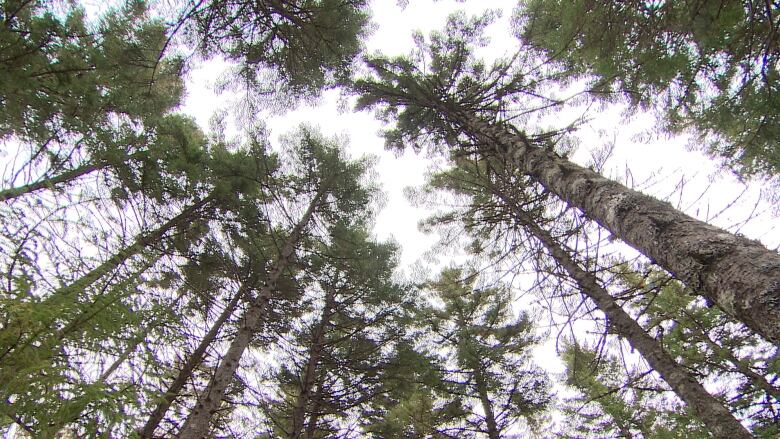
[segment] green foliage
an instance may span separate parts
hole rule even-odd
[[[412,391],[406,404],[436,404],[428,408],[427,419],[445,422],[430,426],[439,431],[464,437],[476,432],[489,433],[492,428],[497,435],[518,428],[533,430],[535,419],[546,410],[551,398],[550,383],[545,373],[530,362],[530,349],[537,340],[528,316],[523,313],[516,315],[512,308],[512,299],[506,287],[478,287],[476,273],[458,269],[445,269],[438,279],[425,286],[433,303],[429,306],[419,310],[418,319],[425,322],[424,335],[425,356],[436,360],[436,368],[441,370],[441,381],[425,392]]]
[[[207,56],[220,55],[240,63],[237,79],[250,94],[270,90],[300,96],[314,96],[324,87],[348,76],[350,65],[362,48],[361,38],[366,34],[368,21],[367,2],[363,0],[306,0],[293,2],[281,1],[240,1],[212,0],[192,11],[185,24],[190,42]],[[280,84],[282,89],[272,90]]]
[[[711,437],[706,429],[676,404],[671,404],[659,397],[660,391],[654,391],[657,382],[646,373],[632,372],[627,374],[621,359],[572,343],[564,345],[562,357],[566,366],[566,384],[577,390],[577,394],[565,401],[564,414],[566,418],[565,429],[561,433],[562,437],[580,438],[629,437],[640,436],[647,439],[700,438]]]
[[[715,383],[729,383],[717,386],[719,396],[728,401],[731,410],[741,416],[751,420],[754,433],[761,437],[770,438],[777,434],[778,413],[780,402],[780,387],[777,383],[776,347],[770,345],[743,326],[735,322],[722,311],[686,293],[684,286],[664,273],[654,269],[639,269],[624,264],[614,268],[618,280],[624,288],[637,294],[637,298],[631,305],[644,311],[643,327],[658,334],[666,351],[699,376]]]
[[[774,43],[779,9],[762,1],[686,1],[666,2],[623,1],[618,2],[539,0],[523,1],[517,12],[517,32],[526,43],[543,51],[550,60],[563,66],[570,78],[587,77],[595,97],[608,99],[623,95],[634,107],[658,109],[664,121],[663,129],[675,132],[693,128],[711,153],[721,157],[736,171],[744,175],[777,175],[780,171],[780,151],[777,147],[780,82],[778,78],[778,52]]]

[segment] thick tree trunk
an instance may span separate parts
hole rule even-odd
[[[485,414],[486,432],[490,439],[501,439],[500,433],[496,421],[492,403],[490,400],[487,390],[487,385],[481,370],[481,365],[477,364],[473,370],[476,387],[483,410]]]
[[[197,348],[192,352],[174,380],[170,384],[155,408],[151,413],[146,423],[139,432],[140,438],[152,438],[159,424],[172,403],[186,384],[195,369],[202,361],[206,352],[218,335],[223,325],[233,314],[238,304],[250,286],[245,280],[239,290],[226,306],[220,315],[203,338]]]
[[[585,271],[570,255],[547,231],[543,229],[525,212],[516,206],[509,197],[498,191],[494,191],[506,204],[514,218],[527,230],[529,234],[539,241],[556,261],[575,281],[581,292],[590,298],[605,315],[610,326],[630,343],[633,348],[640,352],[654,370],[659,373],[680,398],[688,405],[694,415],[702,421],[717,438],[730,439],[753,437],[720,401],[711,396],[699,382],[695,380],[688,370],[679,364],[666,352],[658,341],[652,337],[627,313],[620,307],[606,289],[602,287],[595,275]]]
[[[297,439],[301,437],[304,431],[305,426],[306,410],[309,405],[313,390],[316,384],[317,370],[320,360],[325,333],[330,323],[335,301],[334,293],[329,288],[326,293],[325,303],[320,320],[317,324],[312,334],[309,355],[302,377],[300,392],[296,400],[296,404],[293,410],[292,422],[293,420],[292,430],[289,437],[292,439]]]
[[[301,238],[304,231],[325,192],[320,191],[315,196],[304,215],[295,226],[282,249],[279,259],[274,268],[269,274],[266,285],[261,289],[257,298],[250,306],[243,317],[237,332],[222,360],[217,367],[207,388],[198,398],[195,406],[177,436],[181,439],[201,439],[209,435],[211,416],[218,410],[228,386],[233,379],[243,353],[249,345],[263,319],[266,307],[272,295],[277,290],[277,283],[283,273],[288,267],[295,253],[295,247]]]
[[[780,344],[780,254],[769,250],[760,243],[728,232],[693,218],[675,209],[669,204],[638,192],[560,157],[552,151],[533,145],[521,135],[472,115],[442,108],[452,120],[458,124],[463,132],[509,160],[519,172],[531,177],[566,202],[578,208],[587,216],[667,270],[693,290],[719,306],[725,312],[776,344]]]

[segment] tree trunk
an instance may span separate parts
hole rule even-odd
[[[482,373],[481,366],[480,364],[476,364],[473,370],[476,387],[483,410],[485,413],[486,432],[489,438],[490,439],[500,439],[500,432],[498,429],[492,403],[489,398],[487,390],[487,384]]]
[[[266,307],[272,295],[277,290],[277,283],[283,273],[289,265],[294,255],[296,246],[321,199],[325,195],[321,189],[315,196],[304,215],[294,227],[281,252],[280,257],[273,270],[269,273],[267,283],[260,291],[258,296],[248,309],[242,319],[242,323],[221,362],[217,367],[207,388],[198,398],[195,406],[177,436],[181,439],[201,439],[207,437],[210,427],[210,421],[212,416],[218,409],[224,397],[225,390],[233,379],[241,357],[253,338],[263,318]]]
[[[319,364],[325,333],[330,321],[335,303],[335,293],[329,288],[326,293],[325,303],[320,320],[313,331],[307,364],[303,372],[300,392],[296,400],[296,404],[293,410],[293,425],[290,437],[292,439],[297,439],[301,437],[304,431],[305,426],[306,410],[312,394],[313,389],[316,385],[317,369]]]
[[[675,209],[669,204],[638,192],[560,157],[552,151],[533,145],[523,136],[469,114],[440,107],[465,133],[507,159],[520,172],[531,177],[549,190],[646,256],[681,280],[691,289],[719,306],[725,312],[776,344],[780,344],[780,254],[769,250],[760,243],[728,232],[688,216]]]
[[[159,425],[168,409],[188,380],[197,366],[201,363],[206,352],[216,338],[223,325],[233,314],[239,302],[247,290],[250,286],[245,281],[232,299],[225,307],[223,311],[213,324],[196,349],[192,352],[174,380],[170,384],[158,403],[145,424],[139,432],[139,436],[144,439],[153,437],[154,432]]]
[[[124,263],[150,245],[157,242],[170,230],[188,221],[190,221],[195,213],[213,200],[213,196],[210,195],[187,207],[180,213],[153,231],[139,237],[130,245],[122,249],[107,260],[83,276],[68,285],[55,290],[51,295],[52,298],[64,294],[71,294],[76,295],[88,288],[95,282],[119,267]]]
[[[107,164],[98,164],[90,163],[64,172],[56,176],[25,185],[11,188],[0,191],[0,201],[7,202],[15,199],[24,195],[48,188],[53,188],[56,186],[63,184],[100,169],[107,167]]]
[[[753,437],[720,401],[711,396],[700,383],[693,378],[687,369],[680,365],[666,352],[658,341],[646,333],[638,323],[616,303],[615,299],[600,284],[596,276],[582,269],[569,254],[547,231],[543,229],[525,212],[514,204],[509,197],[494,189],[494,193],[504,201],[514,217],[528,232],[532,236],[539,241],[556,261],[575,281],[581,292],[590,298],[607,317],[608,324],[630,343],[632,347],[638,350],[654,370],[658,372],[674,391],[690,408],[694,415],[702,421],[717,438],[729,439]]]

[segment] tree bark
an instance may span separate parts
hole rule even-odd
[[[144,439],[153,437],[155,431],[159,425],[168,409],[188,380],[197,366],[201,363],[205,355],[206,351],[216,338],[223,325],[233,314],[239,302],[247,290],[252,287],[244,281],[239,290],[231,300],[203,338],[197,348],[192,352],[174,380],[170,384],[146,422],[139,432],[139,436]]]
[[[500,432],[497,426],[493,406],[488,394],[485,380],[481,370],[481,365],[477,364],[473,369],[474,377],[477,390],[482,407],[485,413],[486,433],[490,439],[501,439]]]
[[[658,372],[671,388],[690,408],[693,414],[704,423],[717,438],[729,439],[740,438],[752,438],[753,436],[731,413],[722,403],[710,395],[699,382],[694,379],[687,369],[680,365],[666,352],[658,341],[652,337],[626,312],[617,304],[615,300],[592,273],[586,272],[554,238],[537,224],[528,214],[514,204],[509,197],[494,189],[495,194],[503,200],[513,216],[532,236],[540,242],[548,252],[576,283],[582,293],[589,297],[606,316],[608,323],[618,334],[626,339],[648,362],[653,369]]]
[[[179,439],[202,439],[208,435],[212,415],[218,410],[228,386],[233,379],[243,353],[249,345],[263,319],[266,307],[272,295],[276,290],[278,281],[291,262],[295,252],[295,247],[301,238],[304,229],[312,217],[321,199],[324,195],[324,191],[320,190],[315,196],[307,210],[294,228],[282,249],[279,259],[274,268],[269,274],[266,285],[262,287],[256,299],[249,307],[244,316],[236,334],[222,360],[216,369],[206,390],[199,396],[195,406],[182,427],[178,435]]]
[[[306,410],[312,395],[312,391],[316,384],[317,371],[323,346],[324,337],[332,315],[335,302],[334,292],[328,288],[326,294],[325,303],[320,320],[317,324],[313,332],[306,366],[303,372],[300,392],[296,400],[296,404],[293,410],[293,427],[289,437],[292,439],[297,439],[301,437],[304,431],[305,426]]]
[[[523,136],[473,115],[442,107],[438,108],[456,123],[462,131],[480,143],[493,148],[496,153],[505,158],[520,172],[532,178],[566,202],[579,209],[588,217],[674,275],[694,291],[716,304],[725,312],[776,344],[780,344],[780,254],[764,247],[761,243],[731,233],[688,216],[664,202],[631,189],[560,157],[552,151],[534,145]]]
[[[51,188],[63,184],[100,169],[107,167],[107,164],[100,164],[90,163],[85,165],[66,171],[61,174],[32,183],[25,185],[2,190],[0,192],[0,201],[7,202],[15,199],[24,195],[39,191],[47,188]]]

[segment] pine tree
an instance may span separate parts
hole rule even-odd
[[[301,297],[302,291],[280,291],[280,280],[287,278],[299,270],[296,256],[300,247],[310,241],[307,230],[316,222],[358,221],[369,213],[365,207],[370,205],[371,191],[361,185],[360,181],[365,168],[365,162],[345,162],[338,147],[311,130],[302,128],[292,140],[288,164],[291,173],[288,179],[289,189],[285,195],[292,206],[302,201],[306,203],[302,213],[294,222],[290,229],[280,231],[277,254],[270,261],[263,282],[252,297],[226,352],[216,368],[206,389],[201,392],[195,405],[178,434],[181,438],[206,436],[210,430],[210,420],[221,405],[227,389],[233,380],[241,358],[266,319],[269,306],[286,293],[288,300]],[[288,210],[290,206],[279,206]]]
[[[741,425],[724,404],[712,397],[688,370],[682,366],[622,308],[594,274],[584,269],[563,245],[538,223],[546,221],[541,214],[538,200],[532,194],[525,194],[517,190],[518,185],[532,186],[514,176],[501,163],[471,162],[461,159],[461,166],[452,173],[440,175],[433,184],[468,195],[475,194],[475,199],[463,215],[471,229],[493,231],[488,233],[496,234],[497,224],[503,223],[504,230],[521,229],[534,241],[538,241],[544,250],[568,277],[572,279],[580,293],[589,298],[606,317],[610,329],[628,341],[664,379],[677,394],[717,437],[751,437],[747,430]],[[445,215],[445,220],[453,218]]]
[[[432,294],[434,304],[421,316],[426,320],[431,339],[426,354],[439,358],[440,367],[444,370],[443,379],[447,404],[460,406],[463,416],[451,425],[441,427],[443,431],[452,436],[465,437],[481,434],[493,439],[504,438],[517,431],[532,431],[535,417],[545,410],[550,401],[550,384],[545,372],[533,365],[530,356],[530,349],[536,341],[528,314],[513,315],[511,295],[506,287],[478,286],[476,272],[459,269],[447,269],[434,281],[427,285]]]
[[[378,396],[381,385],[379,376],[388,360],[389,353],[402,328],[398,327],[398,320],[406,294],[401,287],[391,280],[396,263],[395,246],[391,244],[371,242],[364,224],[348,226],[336,223],[329,231],[329,243],[321,243],[321,248],[307,263],[307,282],[302,285],[308,306],[299,311],[300,319],[314,315],[313,319],[292,325],[293,331],[281,342],[285,347],[281,352],[291,352],[280,360],[280,367],[272,379],[277,383],[278,395],[267,402],[266,413],[275,436],[295,438],[340,437],[355,427],[355,419],[361,416],[362,408]]]
[[[501,118],[505,110],[529,100],[522,111],[532,113],[540,107],[558,105],[551,99],[533,100],[535,96],[544,95],[544,87],[555,85],[555,75],[546,76],[544,69],[522,64],[522,52],[511,61],[501,61],[490,67],[475,59],[472,50],[488,20],[484,17],[473,21],[455,15],[450,21],[446,34],[433,33],[430,43],[419,47],[419,63],[405,57],[389,59],[378,56],[366,60],[374,76],[356,81],[354,87],[361,95],[358,108],[374,107],[385,120],[395,122],[396,126],[386,132],[387,147],[402,148],[408,145],[443,147],[448,144],[456,154],[492,156],[511,164],[513,169],[527,176],[648,257],[735,318],[773,342],[780,343],[780,289],[780,255],[757,242],[732,234],[688,216],[665,203],[607,179],[556,154],[550,146],[565,130],[534,135],[526,133]]]

